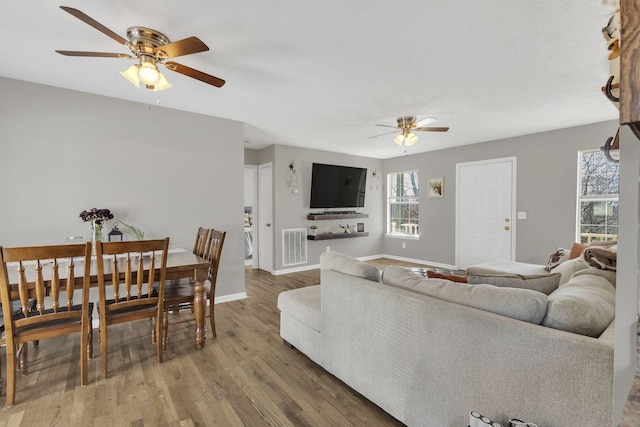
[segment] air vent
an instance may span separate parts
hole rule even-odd
[[[308,263],[307,262],[307,235],[306,228],[300,228],[296,229],[286,229],[282,231],[283,244],[282,242],[283,250],[283,266],[288,266]]]

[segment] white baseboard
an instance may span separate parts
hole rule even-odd
[[[226,295],[214,298],[214,304],[217,304],[239,300],[247,298],[247,296],[246,292],[241,292],[239,293]]]
[[[275,270],[271,273],[274,275],[280,275],[293,273],[316,269],[320,268],[319,264],[314,264],[316,265],[305,265],[300,267],[285,269],[277,270]]]

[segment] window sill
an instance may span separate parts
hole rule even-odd
[[[388,233],[384,236],[390,238],[403,239],[418,240],[420,239],[420,235],[416,235],[395,233],[393,234]]]

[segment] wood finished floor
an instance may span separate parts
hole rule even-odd
[[[301,353],[284,346],[279,335],[279,312],[276,306],[277,295],[283,291],[319,283],[319,270],[276,276],[258,270],[246,269],[247,299],[216,305],[216,322],[218,337],[212,340],[208,331],[205,349],[196,351],[193,344],[193,323],[188,312],[170,316],[173,321],[181,319],[182,323],[170,325],[169,344],[163,365],[156,362],[154,348],[150,341],[150,323],[143,321],[109,327],[109,378],[101,380],[97,330],[94,334],[94,358],[90,360],[89,385],[79,386],[79,339],[77,335],[42,340],[38,348],[29,348],[30,372],[17,378],[16,406],[4,408],[5,396],[0,397],[0,426],[181,426],[402,426],[399,422],[324,370]],[[371,262],[382,268],[395,261],[376,260]],[[2,350],[1,356],[4,366],[5,356]]]

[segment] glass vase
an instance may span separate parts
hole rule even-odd
[[[102,232],[103,224],[96,221],[92,221],[91,223],[92,227],[92,232],[91,236],[92,236],[91,240],[92,244],[92,255],[96,256],[96,242],[104,240],[103,239]]]

